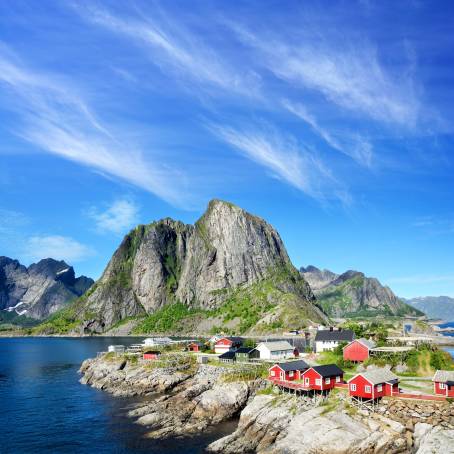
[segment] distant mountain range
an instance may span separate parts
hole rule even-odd
[[[317,298],[318,305],[331,317],[340,318],[355,316],[365,316],[390,315],[402,316],[407,315],[423,315],[418,309],[407,304],[395,295],[388,286],[384,286],[375,278],[366,277],[362,272],[350,270],[342,274],[337,274],[328,270],[322,270],[314,266],[299,269],[301,274],[309,284]]]
[[[44,319],[62,307],[67,303],[82,295],[93,285],[94,281],[88,277],[82,276],[76,278],[73,267],[62,261],[58,261],[51,258],[44,259],[28,267],[21,265],[19,261],[0,255],[0,321],[23,322],[24,317],[40,320]]]
[[[454,321],[454,298],[446,296],[427,296],[425,297],[419,297],[408,299],[402,298],[406,303],[424,312],[428,317],[436,319],[442,319],[448,321]]]

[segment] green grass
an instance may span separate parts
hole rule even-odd
[[[181,303],[175,303],[173,304],[167,305],[148,316],[134,328],[132,332],[135,334],[156,333],[163,333],[170,332],[176,329],[181,321],[190,316],[201,313],[203,311],[196,309],[192,309]]]

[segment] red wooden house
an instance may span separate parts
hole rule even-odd
[[[369,358],[369,353],[371,349],[375,348],[376,344],[372,341],[362,338],[360,339],[354,340],[347,345],[343,349],[343,359],[355,362],[363,362]]]
[[[204,346],[203,343],[199,342],[192,342],[188,344],[187,345],[187,350],[191,352],[198,352],[202,351]]]
[[[143,359],[146,360],[154,360],[158,359],[161,353],[160,351],[159,351],[148,350],[143,352]]]
[[[449,397],[454,397],[454,371],[437,370],[432,380],[434,383],[434,393],[438,395]]]
[[[301,360],[293,361],[281,363],[277,363],[270,368],[269,369],[269,379],[272,380],[288,380],[286,381],[300,380],[303,372],[309,368],[308,364]]]
[[[348,383],[350,396],[365,399],[377,399],[386,396],[391,396],[395,393],[399,393],[398,382],[398,377],[393,373],[390,370],[381,368],[382,369],[375,369],[360,373],[351,378]]]
[[[334,388],[336,383],[342,383],[344,371],[334,364],[315,366],[308,369],[301,375],[301,380],[303,380],[303,386],[312,390],[318,390],[322,391]]]
[[[220,354],[224,353],[228,351],[233,351],[242,346],[243,340],[241,337],[223,337],[216,342],[214,347],[215,353],[220,353]]]

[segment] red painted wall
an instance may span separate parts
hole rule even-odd
[[[310,368],[300,375],[303,381],[303,385],[312,389],[317,390],[326,390],[334,388],[336,383],[336,376],[330,377],[326,377],[322,378],[314,369]],[[317,378],[321,380],[321,385],[317,385],[316,382]],[[326,378],[329,378],[329,383],[326,383]],[[340,376],[340,380],[342,381],[342,376]],[[309,378],[309,382],[305,381]]]
[[[269,369],[269,377],[270,379],[291,381],[298,380],[300,379],[301,373],[300,371],[295,371],[294,370],[292,375],[291,373],[292,371],[284,371],[278,366],[276,365]],[[274,373],[274,375],[272,375],[272,370]]]
[[[450,397],[454,397],[454,387],[451,387],[451,389],[447,389],[447,385],[445,383],[445,388],[443,389],[440,388],[440,382],[435,382],[434,385],[434,390],[435,394]]]
[[[146,360],[152,360],[157,359],[159,355],[158,355],[154,353],[144,353],[143,355],[143,359]]]
[[[195,344],[189,344],[189,351],[198,352],[199,352],[199,345]]]
[[[385,383],[381,384],[381,390],[379,390],[379,385],[374,386],[369,382],[361,375],[358,376],[349,381],[349,394],[352,396],[360,397],[368,399],[371,398],[377,398],[382,397],[386,395],[391,395],[393,387],[390,385]],[[352,392],[351,385],[356,383],[356,390]],[[398,389],[398,385],[394,385],[394,389],[396,393]],[[366,386],[370,386],[370,392],[366,392]]]
[[[359,362],[363,362],[369,358],[369,349],[358,341],[354,341],[346,346],[343,351],[343,356],[344,360],[347,360]]]

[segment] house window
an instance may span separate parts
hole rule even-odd
[[[377,386],[377,391],[380,392],[382,391],[382,385],[381,384]]]
[[[446,387],[445,383],[439,383],[439,389],[443,390],[447,388]]]
[[[275,376],[275,372],[273,369],[271,372],[271,376]]]
[[[307,377],[305,377],[305,385],[308,386],[309,386],[310,382],[310,379]]]
[[[329,378],[325,378],[325,384],[330,384],[330,378],[328,377]]]
[[[367,393],[371,393],[372,389],[371,391],[371,386],[367,385],[365,387],[365,392]]]
[[[293,377],[294,376],[294,372],[293,371],[289,371],[289,377]]]
[[[317,386],[321,386],[322,385],[322,381],[321,379],[317,379],[316,378],[315,383]]]
[[[336,383],[339,383],[341,381],[341,377],[340,376],[336,376]]]
[[[356,384],[352,384],[354,383],[350,384],[350,390],[352,391],[356,391]]]

